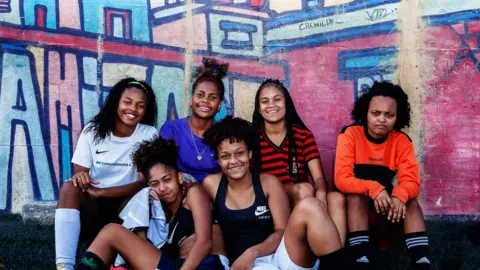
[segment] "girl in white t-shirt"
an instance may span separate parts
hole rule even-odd
[[[92,239],[103,226],[117,219],[120,206],[125,200],[146,186],[143,176],[139,174],[131,159],[131,154],[139,142],[152,138],[156,133],[155,125],[157,116],[157,108],[155,95],[152,89],[147,83],[130,78],[125,78],[112,87],[101,111],[89,122],[80,135],[72,160],[74,167],[74,174],[70,181],[66,181],[61,188],[55,216],[55,240],[57,269],[73,269],[75,262],[75,258],[81,227],[83,236]]]

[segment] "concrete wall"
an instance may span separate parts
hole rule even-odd
[[[376,80],[388,80],[401,84],[408,93],[413,107],[413,124],[408,132],[414,141],[422,169],[422,203],[426,214],[452,217],[465,216],[478,217],[480,210],[480,116],[479,112],[480,88],[480,2],[465,0],[269,0],[128,0],[61,0],[0,0],[0,154],[0,211],[19,212],[25,203],[56,200],[60,184],[71,176],[70,158],[82,127],[97,113],[108,90],[118,80],[126,75],[149,81],[158,95],[160,124],[170,117],[188,115],[189,78],[192,68],[200,64],[202,56],[213,56],[230,63],[231,72],[226,80],[227,92],[224,106],[218,118],[232,114],[250,119],[255,91],[262,80],[269,77],[281,79],[288,85],[301,116],[316,136],[328,178],[332,181],[332,169],[336,137],[342,126],[350,123],[349,112],[355,99]]]

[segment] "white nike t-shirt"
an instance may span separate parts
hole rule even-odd
[[[132,135],[128,137],[117,137],[112,134],[104,140],[97,143],[94,142],[94,135],[92,131],[84,132],[89,125],[85,127],[80,136],[72,159],[72,163],[85,167],[90,169],[89,173],[92,179],[101,182],[95,186],[101,188],[119,186],[131,183],[138,179],[138,172],[132,162],[131,155],[136,148],[137,144],[145,140],[151,139],[157,132],[156,127],[141,124],[137,124],[136,128]]]

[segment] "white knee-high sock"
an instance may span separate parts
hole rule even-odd
[[[56,209],[55,216],[55,241],[56,259],[57,269],[67,270],[74,269],[75,264],[76,252],[78,244],[80,232],[80,210],[75,209],[60,208],[62,209]]]

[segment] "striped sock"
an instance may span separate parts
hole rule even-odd
[[[405,240],[408,251],[411,259],[412,265],[414,268],[422,267],[422,269],[428,269],[430,265],[430,261],[428,257],[429,244],[428,237],[426,232],[416,232],[414,233],[409,233],[405,235]]]
[[[364,243],[368,243],[369,241],[369,232],[367,231],[359,231],[355,232],[349,233],[349,244],[351,247]]]
[[[361,231],[353,232],[349,233],[348,238],[349,244],[353,258],[356,263],[369,263],[371,262],[370,258],[371,254],[370,253],[370,249],[368,248],[369,244],[369,232],[370,231],[366,230],[365,231]]]

